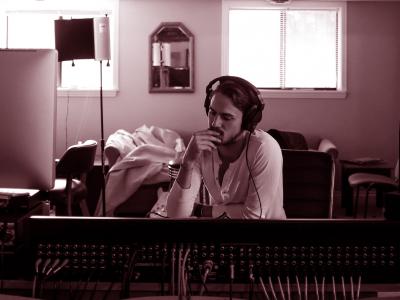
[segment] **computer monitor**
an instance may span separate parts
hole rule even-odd
[[[53,49],[0,49],[0,167],[0,188],[13,188],[47,190],[53,187],[55,176],[55,145],[56,113],[57,51]]]

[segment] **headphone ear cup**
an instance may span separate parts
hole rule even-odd
[[[242,125],[242,129],[247,130],[251,132],[253,132],[257,124],[261,121],[262,117],[262,109],[258,109],[260,108],[256,105],[253,105],[245,114],[243,117]]]

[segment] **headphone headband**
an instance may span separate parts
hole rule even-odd
[[[262,117],[262,112],[264,108],[264,102],[262,97],[259,91],[253,84],[246,80],[240,77],[234,76],[224,75],[226,76],[221,76],[214,79],[209,82],[206,88],[206,96],[204,105],[207,115],[214,90],[213,87],[215,83],[219,82],[219,86],[220,85],[227,81],[236,83],[245,91],[249,98],[252,104],[250,108],[243,112],[243,117],[242,128],[251,132],[253,132],[257,124],[261,121]]]

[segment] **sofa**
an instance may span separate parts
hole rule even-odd
[[[276,129],[271,129],[266,132],[271,134],[281,146],[283,158],[283,176],[284,198],[284,207],[288,218],[333,218],[333,200],[335,169],[335,162],[338,156],[338,151],[334,144],[329,140],[325,138],[320,139],[316,149],[309,147],[306,138],[300,133],[296,132],[284,131]],[[118,206],[114,213],[115,216],[122,217],[142,217],[146,216],[157,200],[157,191],[160,187],[164,190],[168,189],[169,182],[156,183],[158,184],[143,185],[125,202]],[[109,161],[114,162],[119,153],[114,149],[108,148],[105,154]]]

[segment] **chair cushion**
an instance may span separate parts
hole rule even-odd
[[[355,173],[351,175],[350,175],[348,179],[350,186],[364,185],[368,185],[372,184],[374,185],[378,185],[382,187],[386,187],[391,188],[391,187],[396,188],[397,184],[395,180],[389,177],[383,175],[370,173]]]
[[[50,197],[50,199],[57,199],[57,201],[60,201],[60,198],[65,198],[66,196],[65,192],[66,184],[66,179],[60,178],[55,180],[55,184],[53,188],[54,189],[49,190],[48,193],[48,197]],[[72,182],[72,186],[71,190],[73,198],[73,199],[78,200],[85,198],[87,195],[87,189],[85,184],[79,180],[73,178]]]

